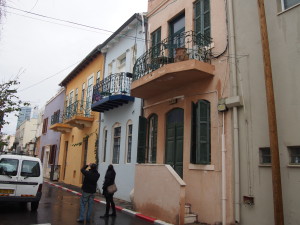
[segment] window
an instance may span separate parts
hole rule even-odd
[[[3,158],[0,161],[0,175],[15,176],[17,175],[18,165],[19,160],[15,159]]]
[[[126,53],[122,54],[122,55],[118,57],[117,63],[118,67],[118,72],[125,72],[126,68]]]
[[[194,7],[194,28],[196,36],[201,34],[207,36],[205,37],[210,37],[210,0],[199,0],[195,2]]]
[[[290,158],[290,164],[293,164],[300,165],[300,146],[294,146],[292,147],[288,147]]]
[[[210,102],[204,100],[200,100],[196,103],[192,103],[192,130],[191,153],[191,163],[196,164],[210,164],[211,160],[211,152],[210,148],[211,144],[210,145],[211,140],[210,136]]]
[[[24,160],[22,163],[21,176],[28,177],[39,177],[40,175],[40,169],[39,162],[36,161]]]
[[[113,62],[112,61],[109,65],[108,63],[108,75],[111,75],[112,73],[113,64],[112,66]]]
[[[73,101],[77,102],[78,98],[78,88],[76,88],[75,93],[75,100]]]
[[[107,130],[105,127],[104,132],[104,138],[103,136],[104,141],[103,144],[104,142],[103,147],[103,162],[106,162],[106,158],[107,144]]]
[[[132,126],[131,121],[129,124],[128,122],[127,129],[127,139],[126,154],[126,161],[127,163],[131,163],[131,158],[132,142]]]
[[[282,4],[283,11],[284,10],[285,10],[295,5],[300,4],[300,0],[281,0]]]
[[[48,118],[45,118],[43,121],[42,133],[44,134],[47,133],[48,122]]]
[[[152,114],[148,120],[148,150],[147,157],[148,157],[147,161],[150,163],[156,163],[157,142],[157,124],[158,118],[156,114]]]
[[[80,111],[82,111],[84,106],[85,91],[85,83],[83,83],[82,87],[81,100]]]
[[[259,148],[260,160],[260,164],[271,164],[271,154],[270,149],[269,147],[265,147],[263,148]]]
[[[115,164],[119,164],[120,150],[121,133],[121,127],[119,126],[120,127],[116,127],[114,128],[113,145],[113,154],[112,163]]]
[[[90,116],[91,110],[91,104],[92,100],[93,88],[94,76],[93,75],[89,76],[89,77],[87,81],[87,91],[85,111],[85,116]]]
[[[160,45],[159,45],[161,41],[161,28],[158,29],[151,34],[152,44],[153,51],[152,53],[152,57],[154,58],[159,56],[160,54]]]
[[[100,82],[101,71],[99,70],[97,73],[96,84],[99,84]]]
[[[169,45],[172,46],[170,50],[174,50],[169,52],[170,56],[173,57],[175,54],[175,49],[180,47],[184,47],[185,43],[185,38],[183,34],[185,31],[185,14],[182,14],[172,21],[170,23],[170,41]]]

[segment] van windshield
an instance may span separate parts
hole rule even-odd
[[[39,162],[37,161],[24,160],[22,163],[21,176],[28,177],[39,177],[40,175],[40,169]]]
[[[1,158],[0,161],[0,175],[16,176],[17,175],[18,161],[17,159],[3,158]]]

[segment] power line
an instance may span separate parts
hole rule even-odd
[[[27,87],[22,89],[19,91],[17,92],[21,92],[26,90],[39,84],[55,76],[68,69],[76,64],[78,64],[80,61],[77,62],[71,65],[66,68],[65,68],[54,74],[49,76],[42,80],[38,82]]]
[[[35,13],[28,11],[24,10],[9,6],[1,4],[0,5],[0,6],[8,8],[19,11],[29,14],[36,15],[34,16],[42,17],[48,19],[50,19],[58,21],[75,25],[88,28],[102,31],[107,32],[112,34],[115,32],[108,30],[92,26],[79,23],[70,21],[69,20],[65,20],[52,17],[36,13]],[[122,34],[122,36],[130,38],[135,40],[136,37],[124,34]],[[146,40],[142,38],[137,38],[138,39],[141,40]]]
[[[58,23],[51,21],[41,19],[32,17],[25,15],[20,14],[13,12],[9,12],[11,11],[4,10],[4,12],[19,16],[26,17],[24,18],[29,18],[31,19],[40,21],[53,24],[63,26],[72,28],[76,29],[83,30],[96,33],[107,35],[110,35],[102,32],[101,32],[93,30],[81,28],[79,27],[68,25],[60,23]]]

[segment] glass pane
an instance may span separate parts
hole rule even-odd
[[[38,162],[36,161],[23,161],[22,166],[21,172],[21,176],[32,177],[39,177],[40,175],[40,167]]]
[[[292,147],[294,148],[290,148],[290,156],[291,160],[290,163],[295,164],[300,164],[300,147]]]
[[[270,164],[271,162],[271,157],[270,148],[262,148],[260,149],[261,159],[261,163],[264,164]]]
[[[209,9],[209,1],[211,0],[204,0],[204,11],[210,10]]]
[[[300,3],[300,0],[284,0],[284,8],[286,9],[291,7],[299,3]]]
[[[185,28],[185,18],[183,15],[183,17],[173,23],[173,33],[175,33],[179,31],[180,31],[180,30]]]
[[[19,160],[15,159],[2,158],[0,162],[0,175],[6,175],[15,176],[17,175],[18,161]]]

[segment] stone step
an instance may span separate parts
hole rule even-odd
[[[184,224],[191,224],[196,222],[197,220],[197,215],[192,213],[188,214],[186,214],[184,220]]]
[[[185,214],[190,214],[191,212],[191,205],[189,204],[185,204]]]

